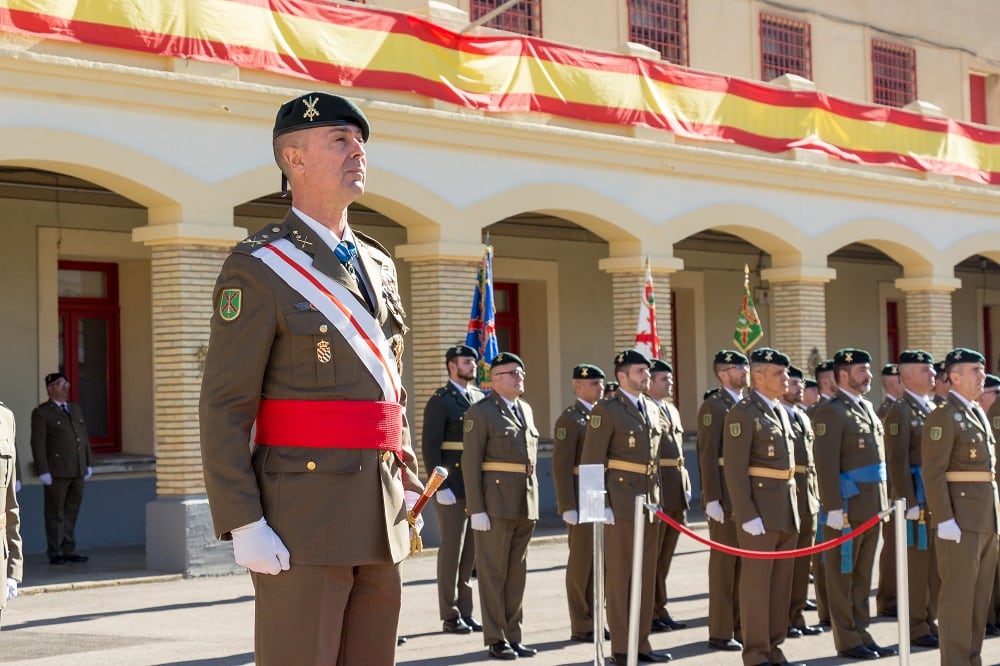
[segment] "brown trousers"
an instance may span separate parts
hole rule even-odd
[[[606,525],[605,545],[607,578],[606,583],[606,603],[613,655],[628,653],[628,613],[632,568],[634,524],[618,520],[615,525]],[[648,652],[652,649],[649,640],[653,614],[654,587],[652,583],[655,576],[660,527],[658,522],[654,523],[644,522],[642,562],[640,596],[638,652]]]
[[[826,551],[825,569],[827,588],[827,601],[836,649],[842,651],[874,642],[868,631],[870,623],[869,595],[871,590],[875,553],[878,545],[879,529],[875,526],[853,539],[851,572],[841,574],[841,547],[836,547]],[[832,540],[840,536],[840,531],[824,527],[826,540]]]
[[[664,620],[670,616],[667,608],[668,598],[666,581],[679,538],[680,532],[665,523],[659,526],[660,536],[656,566],[654,606],[653,614],[655,618]],[[681,524],[685,524],[685,511],[669,511],[663,510],[669,517]]]
[[[529,543],[534,530],[535,521],[527,519],[491,519],[491,530],[474,532],[477,563],[476,567],[482,617],[484,645],[489,645],[501,641],[512,643],[522,642],[523,601],[527,572],[526,555]]]
[[[998,565],[998,538],[996,533],[979,533],[962,530],[960,543],[934,538],[941,583],[938,612],[941,664],[949,666],[959,664],[975,666],[982,666],[981,652],[993,579]]]
[[[743,662],[745,666],[752,666],[763,663],[779,664],[788,662],[779,646],[786,639],[788,614],[794,564],[793,559],[764,559],[744,558],[742,562],[742,568],[739,586],[739,594],[743,644]],[[738,536],[741,549],[771,552],[795,548],[797,540],[797,532],[768,531],[759,536],[752,536],[740,530]]]
[[[788,626],[799,628],[807,625],[804,615],[805,606],[808,594],[809,573],[811,564],[811,557],[799,557],[794,559],[793,566],[789,611]],[[817,518],[816,514],[800,511],[800,527],[797,538],[795,548],[799,549],[811,547],[815,542]]]
[[[896,547],[895,538],[895,519],[893,513],[893,519],[882,523],[882,548],[879,560],[879,579],[876,594],[876,609],[879,614],[895,608],[897,604],[895,552]]]
[[[593,631],[593,616],[592,612],[593,600],[593,523],[568,525],[568,540],[569,552],[565,577],[565,583],[570,619],[571,633],[584,633]]]
[[[459,499],[452,505],[434,504],[438,520],[440,541],[437,557],[437,582],[440,620],[448,620],[471,616],[473,611],[473,598],[471,580],[472,571],[475,565],[475,551],[473,534],[465,510],[466,503],[464,499]]]
[[[740,558],[712,549],[709,555],[709,615],[708,619],[709,637],[725,640],[731,638],[738,638],[741,634],[738,595],[741,566]],[[712,541],[734,547],[738,546],[736,526],[730,513],[726,511],[724,523],[708,519],[709,534]]]

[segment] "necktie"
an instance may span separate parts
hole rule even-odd
[[[63,412],[68,416],[69,414],[68,405],[65,403],[60,403],[60,407]]]
[[[648,423],[648,416],[645,409],[641,396],[636,402],[637,408],[643,419]]]
[[[374,312],[374,307],[371,301],[363,279],[354,266],[353,261],[358,255],[357,249],[354,243],[350,241],[341,241],[334,249],[335,255],[355,281],[358,289],[362,296],[369,310]]]
[[[522,426],[526,425],[522,414],[519,406],[517,402],[514,402],[512,408],[512,410],[516,418]]]

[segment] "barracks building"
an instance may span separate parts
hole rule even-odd
[[[373,0],[367,2],[195,0],[148,3],[0,0],[0,278],[5,286],[0,331],[0,397],[17,415],[25,550],[43,551],[42,494],[29,447],[31,408],[46,398],[42,376],[61,369],[85,411],[96,459],[77,531],[81,548],[144,543],[150,568],[197,573],[231,568],[232,560],[211,533],[201,472],[197,408],[215,277],[229,248],[248,234],[281,219],[287,207],[269,142],[278,105],[310,89],[334,91],[356,100],[371,121],[367,189],[350,222],[388,247],[397,260],[401,292],[409,317],[404,377],[415,438],[427,398],[445,381],[443,350],[464,338],[486,236],[493,247],[499,347],[519,353],[527,365],[527,395],[544,439],[571,396],[570,371],[577,362],[595,363],[610,372],[614,351],[633,344],[647,257],[653,272],[662,353],[675,366],[677,402],[690,430],[703,392],[715,384],[710,359],[732,341],[746,264],[767,343],[806,369],[844,345],[869,349],[879,365],[911,346],[941,356],[955,344],[978,348],[995,370],[1000,356],[1000,73],[1000,7],[978,0],[871,0],[846,3],[802,0]]]

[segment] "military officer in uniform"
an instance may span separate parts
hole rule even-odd
[[[876,609],[879,615],[885,617],[896,617],[897,613],[896,602],[895,527],[892,521],[882,523],[882,547],[879,559],[879,580],[876,595]],[[884,422],[885,416],[891,407],[902,394],[904,390],[900,380],[898,364],[893,363],[883,365],[881,376],[883,399],[876,410],[876,415]]]
[[[1000,377],[988,373],[984,382],[984,393],[979,399],[979,403],[987,413],[995,441],[1000,441],[1000,398]],[[990,601],[986,627],[986,636],[993,636],[1000,635],[1000,594],[1000,569],[994,578],[993,591]]]
[[[686,525],[686,511],[690,508],[691,484],[683,453],[683,428],[679,412],[672,402],[673,392],[673,377],[671,364],[659,359],[652,359],[650,387],[647,394],[659,407],[664,429],[660,442],[660,458],[661,510],[677,522]],[[652,631],[657,632],[685,629],[686,623],[676,621],[670,615],[667,608],[668,599],[666,582],[680,533],[670,525],[662,524],[660,530],[655,582],[655,590]]]
[[[995,440],[984,412],[975,402],[984,389],[985,359],[977,351],[958,347],[947,354],[944,363],[951,389],[946,403],[929,413],[925,422],[921,440],[923,480],[936,537],[936,551],[941,582],[938,611],[941,664],[982,664],[981,652],[993,579],[998,567],[998,534],[1000,530],[1000,509],[995,478],[996,463]]]
[[[948,397],[951,389],[949,377],[945,369],[946,361],[941,360],[934,364],[935,374],[935,381],[933,401],[937,407],[943,406],[948,401]]]
[[[813,583],[816,599],[816,607],[818,618],[818,627],[831,627],[829,609],[826,602],[826,594],[825,553],[819,553],[812,556],[811,561],[811,566],[813,574]],[[837,388],[833,370],[833,359],[827,359],[817,364],[814,373],[817,385],[818,397],[816,401],[808,407],[806,414],[811,420],[815,418],[815,412],[818,406],[832,398],[837,393]],[[817,516],[816,537],[817,543],[823,540],[823,527],[826,521],[826,513],[821,506]]]
[[[894,363],[884,365],[881,371],[881,380],[883,395],[883,399],[876,411],[877,416],[881,419],[884,419],[885,415],[895,401],[899,399],[904,393],[904,388],[901,381],[898,364]]]
[[[802,399],[800,405],[802,408],[807,410],[820,399],[819,386],[818,382],[813,379],[805,378]]]
[[[435,495],[440,537],[437,559],[438,602],[443,631],[447,633],[465,634],[482,630],[482,625],[472,616],[473,604],[471,578],[475,562],[474,540],[466,511],[465,492],[461,463],[463,444],[462,419],[468,407],[483,399],[483,393],[474,383],[479,355],[472,347],[461,344],[446,349],[445,360],[449,381],[429,398],[424,411],[422,431],[423,464],[428,471],[442,465],[450,473]]]
[[[913,538],[907,539],[908,585],[910,630],[911,643],[915,646],[931,648],[939,646],[934,619],[939,583],[934,552],[934,542],[927,533],[929,524],[922,468],[921,441],[925,421],[935,406],[928,396],[933,392],[934,380],[933,357],[923,350],[906,350],[899,355],[898,372],[905,392],[891,406],[884,418],[888,479],[892,497],[906,499],[906,513],[907,529]]]
[[[491,392],[487,398],[471,406],[465,413],[462,462],[466,492],[467,509],[475,536],[480,603],[484,628],[484,639],[490,657],[505,660],[534,656],[538,650],[522,644],[523,599],[527,573],[526,553],[538,516],[538,491],[535,470],[539,434],[535,426],[530,406],[519,397],[524,393],[525,371],[523,361],[515,354],[503,352],[494,357],[490,370]]]
[[[778,399],[788,391],[789,358],[772,348],[759,348],[750,355],[752,389],[749,395],[732,407],[726,415],[723,450],[725,478],[732,504],[732,515],[738,527],[739,548],[758,551],[780,551],[793,549],[797,543],[799,521],[796,485],[794,479],[795,462],[794,445],[790,437],[791,425]],[[790,559],[762,559],[748,558],[743,561],[739,588],[742,628],[744,666],[787,663],[780,646],[786,637],[794,561]]]
[[[3,543],[1,549],[3,571],[5,575],[5,585],[0,591],[0,624],[2,624],[2,612],[8,602],[17,596],[19,583],[22,579],[23,568],[22,543],[19,528],[19,508],[15,489],[17,477],[17,465],[15,439],[15,421],[13,412],[4,404],[0,402],[0,515]]]
[[[870,390],[872,378],[870,354],[864,350],[847,348],[836,352],[833,361],[838,390],[834,397],[817,408],[814,419],[816,465],[822,505],[827,512],[825,540],[836,538],[851,525],[858,525],[887,508],[883,426],[870,402],[863,397]],[[851,560],[842,566],[844,547],[827,550],[825,568],[827,587],[826,593],[836,647],[840,656],[855,659],[874,659],[895,653],[894,649],[879,646],[869,634],[870,614],[868,599],[871,588],[875,552],[878,546],[879,530],[871,529],[852,539]]]
[[[569,553],[565,577],[565,582],[570,619],[571,641],[593,642],[593,527],[589,524],[579,525],[579,507],[578,468],[591,411],[603,396],[605,373],[597,366],[590,364],[579,364],[572,369],[572,383],[575,399],[557,418],[554,429],[554,446],[552,458],[552,473],[556,493],[557,509],[567,526]]]
[[[645,395],[650,383],[650,361],[640,352],[630,349],[618,353],[615,358],[615,376],[620,386],[615,397],[602,401],[593,409],[580,463],[605,465],[607,494],[609,505],[606,509],[607,532],[606,545],[607,610],[611,636],[613,664],[626,664],[628,648],[628,606],[631,580],[635,496],[643,496],[646,503],[660,504],[659,450],[664,426],[657,405]],[[665,662],[671,658],[669,654],[652,650],[649,640],[653,611],[654,587],[652,582],[655,574],[659,533],[652,514],[644,515],[641,578],[643,582],[639,604],[638,645],[639,662]]]
[[[708,394],[698,411],[698,452],[702,502],[708,517],[709,536],[713,541],[734,547],[738,546],[737,529],[731,517],[732,509],[723,471],[723,445],[724,421],[729,409],[743,398],[743,391],[749,384],[749,362],[746,356],[736,351],[722,350],[715,355],[713,369],[721,385],[714,393]],[[708,645],[714,649],[739,652],[744,646],[739,642],[740,630],[740,613],[738,595],[741,559],[712,549],[709,555],[709,590]]]
[[[233,540],[236,563],[250,569],[255,591],[255,649],[257,664],[394,664],[401,596],[399,562],[411,552],[407,511],[422,491],[405,416],[405,398],[400,379],[405,315],[399,300],[394,263],[385,248],[348,225],[348,205],[364,193],[369,123],[361,109],[345,98],[318,91],[285,102],[277,113],[273,133],[274,158],[295,195],[292,208],[281,222],[274,222],[237,245],[224,263],[214,291],[214,308],[200,400],[201,443],[206,488],[217,536]],[[255,423],[255,446],[248,446]]]
[[[785,411],[791,428],[790,437],[794,445],[795,463],[795,475],[799,528],[796,549],[814,546],[817,529],[816,522],[819,507],[819,493],[815,469],[813,449],[814,436],[809,418],[802,407],[803,383],[802,369],[789,365],[788,389],[778,400]],[[788,622],[788,636],[792,638],[823,633],[822,627],[810,626],[805,619],[804,612],[807,608],[810,559],[801,557],[794,560]]]
[[[44,486],[44,515],[48,557],[51,564],[86,562],[89,558],[76,552],[75,528],[83,497],[85,481],[90,478],[92,472],[90,442],[80,405],[69,401],[70,384],[65,375],[57,372],[45,376],[45,383],[49,400],[34,408],[31,418],[31,444],[35,465],[35,470]]]

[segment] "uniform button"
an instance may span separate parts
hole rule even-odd
[[[499,485],[501,480],[497,479],[495,480],[495,484]]]
[[[762,482],[758,482],[757,486],[760,488],[764,487]]]
[[[306,465],[306,468],[311,471],[316,469],[316,463],[313,461],[308,461]]]
[[[319,332],[322,333],[326,333],[328,330],[328,326],[325,324],[321,324],[319,327]]]
[[[271,231],[275,233],[279,232],[280,231],[280,227],[272,227]]]
[[[963,490],[961,493],[960,491],[960,496],[965,497],[966,495],[966,494]]]
[[[618,481],[621,482],[623,482],[623,477],[618,477]]]
[[[453,467],[457,469],[460,468],[460,463],[455,463]]]

